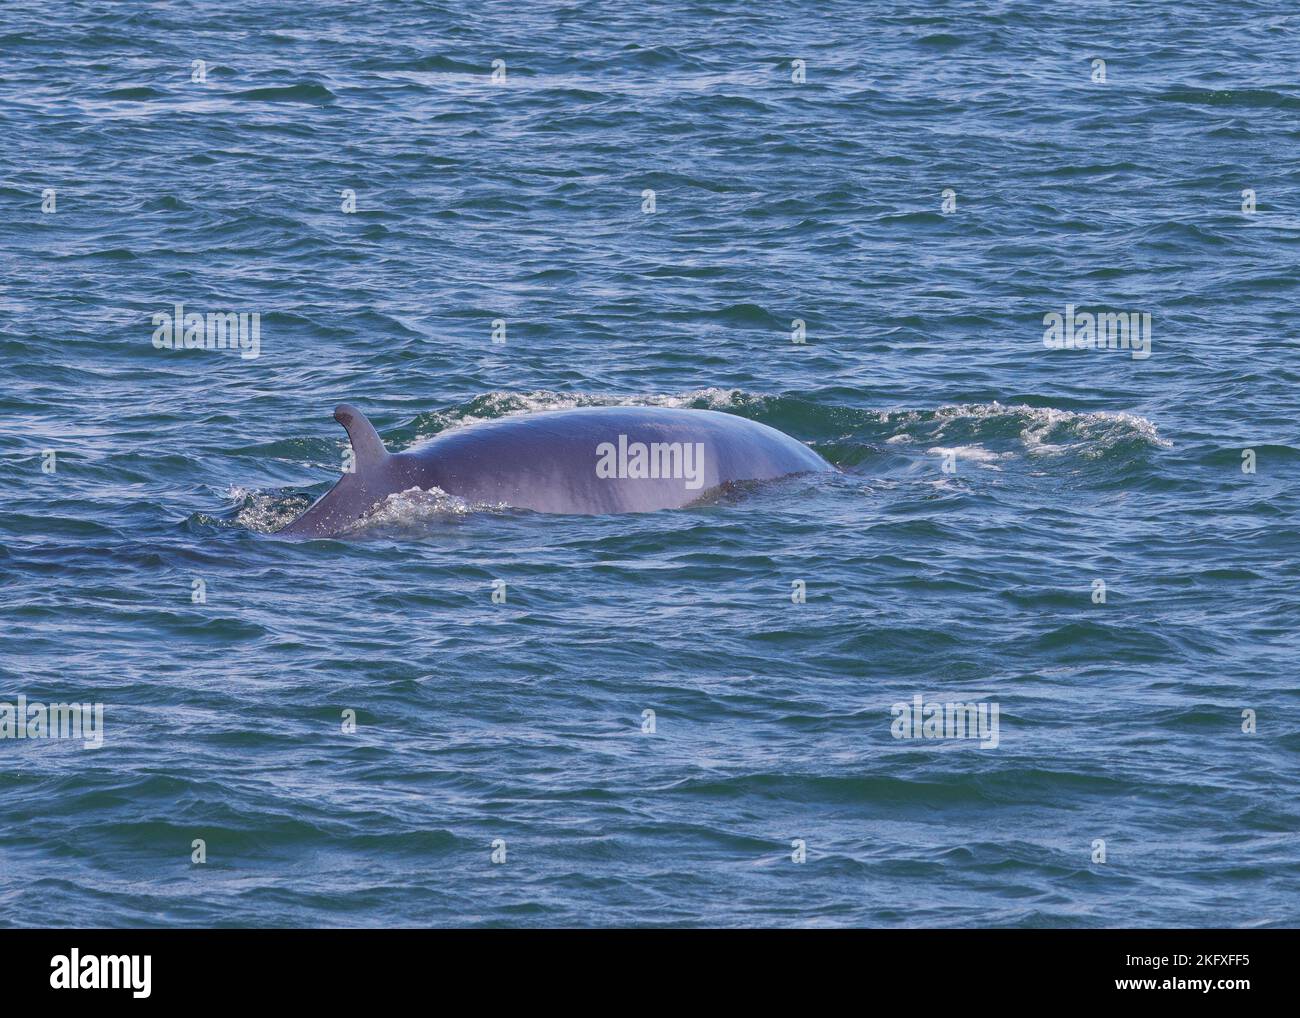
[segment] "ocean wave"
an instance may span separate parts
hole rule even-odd
[[[447,429],[520,414],[599,406],[654,406],[705,409],[733,413],[776,427],[812,444],[840,466],[855,463],[854,454],[881,444],[895,448],[914,445],[929,454],[938,449],[958,449],[960,458],[991,465],[1018,452],[1032,456],[1077,455],[1093,460],[1114,451],[1171,448],[1150,419],[1126,411],[1084,411],[1001,403],[951,404],[931,410],[872,410],[818,402],[815,397],[794,394],[765,395],[734,388],[709,387],[678,394],[651,393],[633,395],[559,392],[541,389],[526,393],[491,392],[451,408],[420,414],[410,427],[401,429],[401,447],[413,446]],[[1005,448],[1008,442],[1020,448]]]
[[[1236,107],[1248,109],[1264,109],[1293,110],[1300,109],[1300,96],[1272,89],[1212,89],[1185,88],[1172,90],[1153,96],[1157,101],[1217,107]]]
[[[227,93],[226,98],[256,102],[282,102],[301,103],[313,105],[330,105],[338,98],[329,88],[318,83],[299,83],[295,85],[262,87]]]

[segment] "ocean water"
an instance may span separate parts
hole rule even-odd
[[[1295,926],[1300,915],[1297,311],[1300,288],[1300,13],[1289,3],[711,3],[72,4],[39,1],[0,12],[0,701],[103,703],[102,747],[64,739],[0,739],[0,924],[109,926],[736,925],[787,926]],[[477,421],[578,405],[647,404],[716,409],[765,422],[811,444],[840,471],[735,490],[683,511],[580,519],[466,505],[435,492],[398,497],[342,539],[292,543],[270,536],[336,479],[346,441],[330,413],[343,400],[363,408],[395,450]],[[180,303],[191,311],[259,314],[257,352],[156,349],[153,316]],[[1045,315],[1090,312],[1150,315],[1150,349],[1048,349]],[[894,706],[915,699],[997,707],[997,739],[896,738]]]

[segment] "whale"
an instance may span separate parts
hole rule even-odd
[[[417,489],[439,489],[472,505],[514,508],[554,514],[597,515],[646,512],[684,508],[739,482],[764,481],[804,473],[836,470],[809,446],[770,426],[731,414],[708,410],[649,406],[603,406],[526,413],[452,428],[411,449],[391,453],[370,421],[354,405],[337,405],[333,418],[345,428],[352,450],[350,469],[303,514],[276,533],[280,536],[306,538],[333,537],[351,530],[390,495]]]

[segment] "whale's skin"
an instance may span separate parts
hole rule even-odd
[[[407,452],[389,453],[371,424],[358,409],[345,404],[336,408],[335,417],[347,430],[354,450],[355,472],[347,473],[303,515],[277,533],[288,537],[329,537],[348,530],[391,493],[437,487],[472,504],[501,505],[546,513],[613,514],[685,507],[728,483],[773,479],[799,473],[835,470],[821,456],[794,438],[761,423],[716,411],[642,406],[591,407],[512,416],[450,430]],[[599,476],[598,467],[604,442],[617,449],[621,438],[630,449],[634,443],[689,443],[702,453],[701,469],[687,477]]]

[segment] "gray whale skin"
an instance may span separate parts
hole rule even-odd
[[[447,431],[411,451],[390,454],[373,426],[359,410],[344,403],[333,414],[348,433],[356,467],[278,535],[297,537],[328,537],[347,530],[392,493],[436,487],[474,504],[503,505],[548,513],[609,514],[684,507],[724,484],[835,469],[809,447],[771,427],[734,415],[705,410],[631,406],[579,408],[507,417]]]

